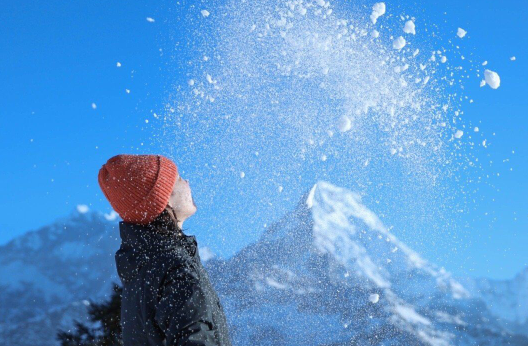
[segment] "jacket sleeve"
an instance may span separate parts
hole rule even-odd
[[[197,273],[190,265],[183,262],[174,265],[168,270],[164,282],[160,288],[161,296],[156,306],[155,319],[158,324],[165,334],[167,346],[218,346],[216,341],[211,309],[208,308],[203,285],[200,281]]]

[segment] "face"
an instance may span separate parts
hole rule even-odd
[[[188,180],[182,179],[182,177],[178,175],[172,192],[168,204],[175,210],[177,218],[180,222],[191,216],[196,212],[197,208],[194,202]]]

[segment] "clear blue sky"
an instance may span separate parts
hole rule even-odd
[[[247,168],[245,180],[240,180],[237,172],[224,172],[221,190],[212,192],[216,188],[207,153],[191,158],[186,153],[185,134],[177,139],[171,151],[158,140],[162,124],[152,113],[163,114],[171,84],[185,82],[188,77],[188,62],[193,56],[193,38],[186,36],[194,22],[190,13],[198,18],[200,6],[184,1],[179,2],[101,1],[24,1],[4,0],[0,14],[0,111],[2,122],[0,129],[1,157],[0,244],[70,213],[79,204],[88,204],[92,209],[107,212],[111,209],[97,186],[97,171],[108,158],[119,153],[166,153],[174,156],[183,177],[190,179],[199,212],[184,225],[222,256],[228,256],[244,245],[256,239],[265,226],[293,207],[300,195],[318,179],[325,179],[338,185],[346,186],[342,179],[343,170],[308,166],[302,169],[302,177],[284,180],[283,194],[269,193],[277,188],[271,184],[254,194],[266,175],[259,175],[258,164]],[[449,1],[429,1],[407,4],[396,1],[386,1],[388,8],[399,7],[425,21],[436,22],[449,36],[460,26],[468,31],[467,51],[487,61],[500,73],[502,83],[499,89],[468,87],[474,103],[464,109],[465,116],[487,133],[490,147],[478,156],[486,162],[493,161],[485,173],[490,175],[489,182],[494,188],[483,186],[478,193],[479,203],[444,237],[452,239],[444,242],[441,235],[415,237],[411,234],[394,232],[427,258],[442,265],[454,273],[507,279],[528,264],[528,140],[528,91],[527,2],[522,0],[492,1]],[[154,17],[155,23],[147,22],[146,17]],[[173,55],[176,42],[178,55]]]

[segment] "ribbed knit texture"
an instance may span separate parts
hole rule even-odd
[[[124,221],[133,223],[146,224],[154,220],[166,207],[178,174],[178,169],[173,161],[161,155],[133,155],[121,154],[111,158],[102,167],[99,172],[98,179],[101,189],[113,208],[121,217]]]

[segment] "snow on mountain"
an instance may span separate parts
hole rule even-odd
[[[498,317],[507,325],[513,325],[513,329],[521,333],[528,333],[528,266],[523,271],[518,274],[511,280],[493,280],[485,278],[473,279],[465,279],[464,284],[470,291],[472,295],[483,300],[494,315]]]
[[[90,212],[87,206],[81,204],[70,216],[38,230],[29,232],[0,247],[0,332],[0,345],[56,345],[55,337],[57,328],[71,326],[71,317],[82,319],[86,312],[86,299],[100,300],[111,293],[111,282],[120,283],[115,270],[114,253],[119,248],[120,240],[116,222],[109,222],[103,214]]]
[[[369,345],[373,344],[396,345],[407,343],[423,345],[477,345],[528,344],[528,338],[515,335],[495,318],[481,300],[473,297],[451,274],[425,260],[390,233],[377,216],[364,205],[357,194],[320,180],[300,201],[295,211],[270,226],[257,242],[248,246],[227,261],[209,260],[207,267],[226,306],[226,312],[230,317],[235,345],[259,344],[304,345]]]
[[[200,254],[225,308],[234,345],[304,345],[503,345],[528,345],[528,337],[522,335],[528,313],[526,294],[526,271],[510,282],[497,282],[489,280],[465,280],[463,284],[447,272],[424,259],[396,238],[375,214],[364,205],[357,194],[324,181],[320,181],[304,194],[295,209],[267,228],[258,241],[247,246],[227,260],[216,257],[208,247],[199,247]],[[119,282],[115,269],[114,255],[120,244],[116,213],[101,214],[80,206],[70,216],[40,229],[23,235],[0,248],[0,341],[1,345],[57,345],[55,338],[58,327],[65,329],[72,325],[72,319],[86,320],[86,307],[89,299],[97,301],[110,295],[112,282]]]

